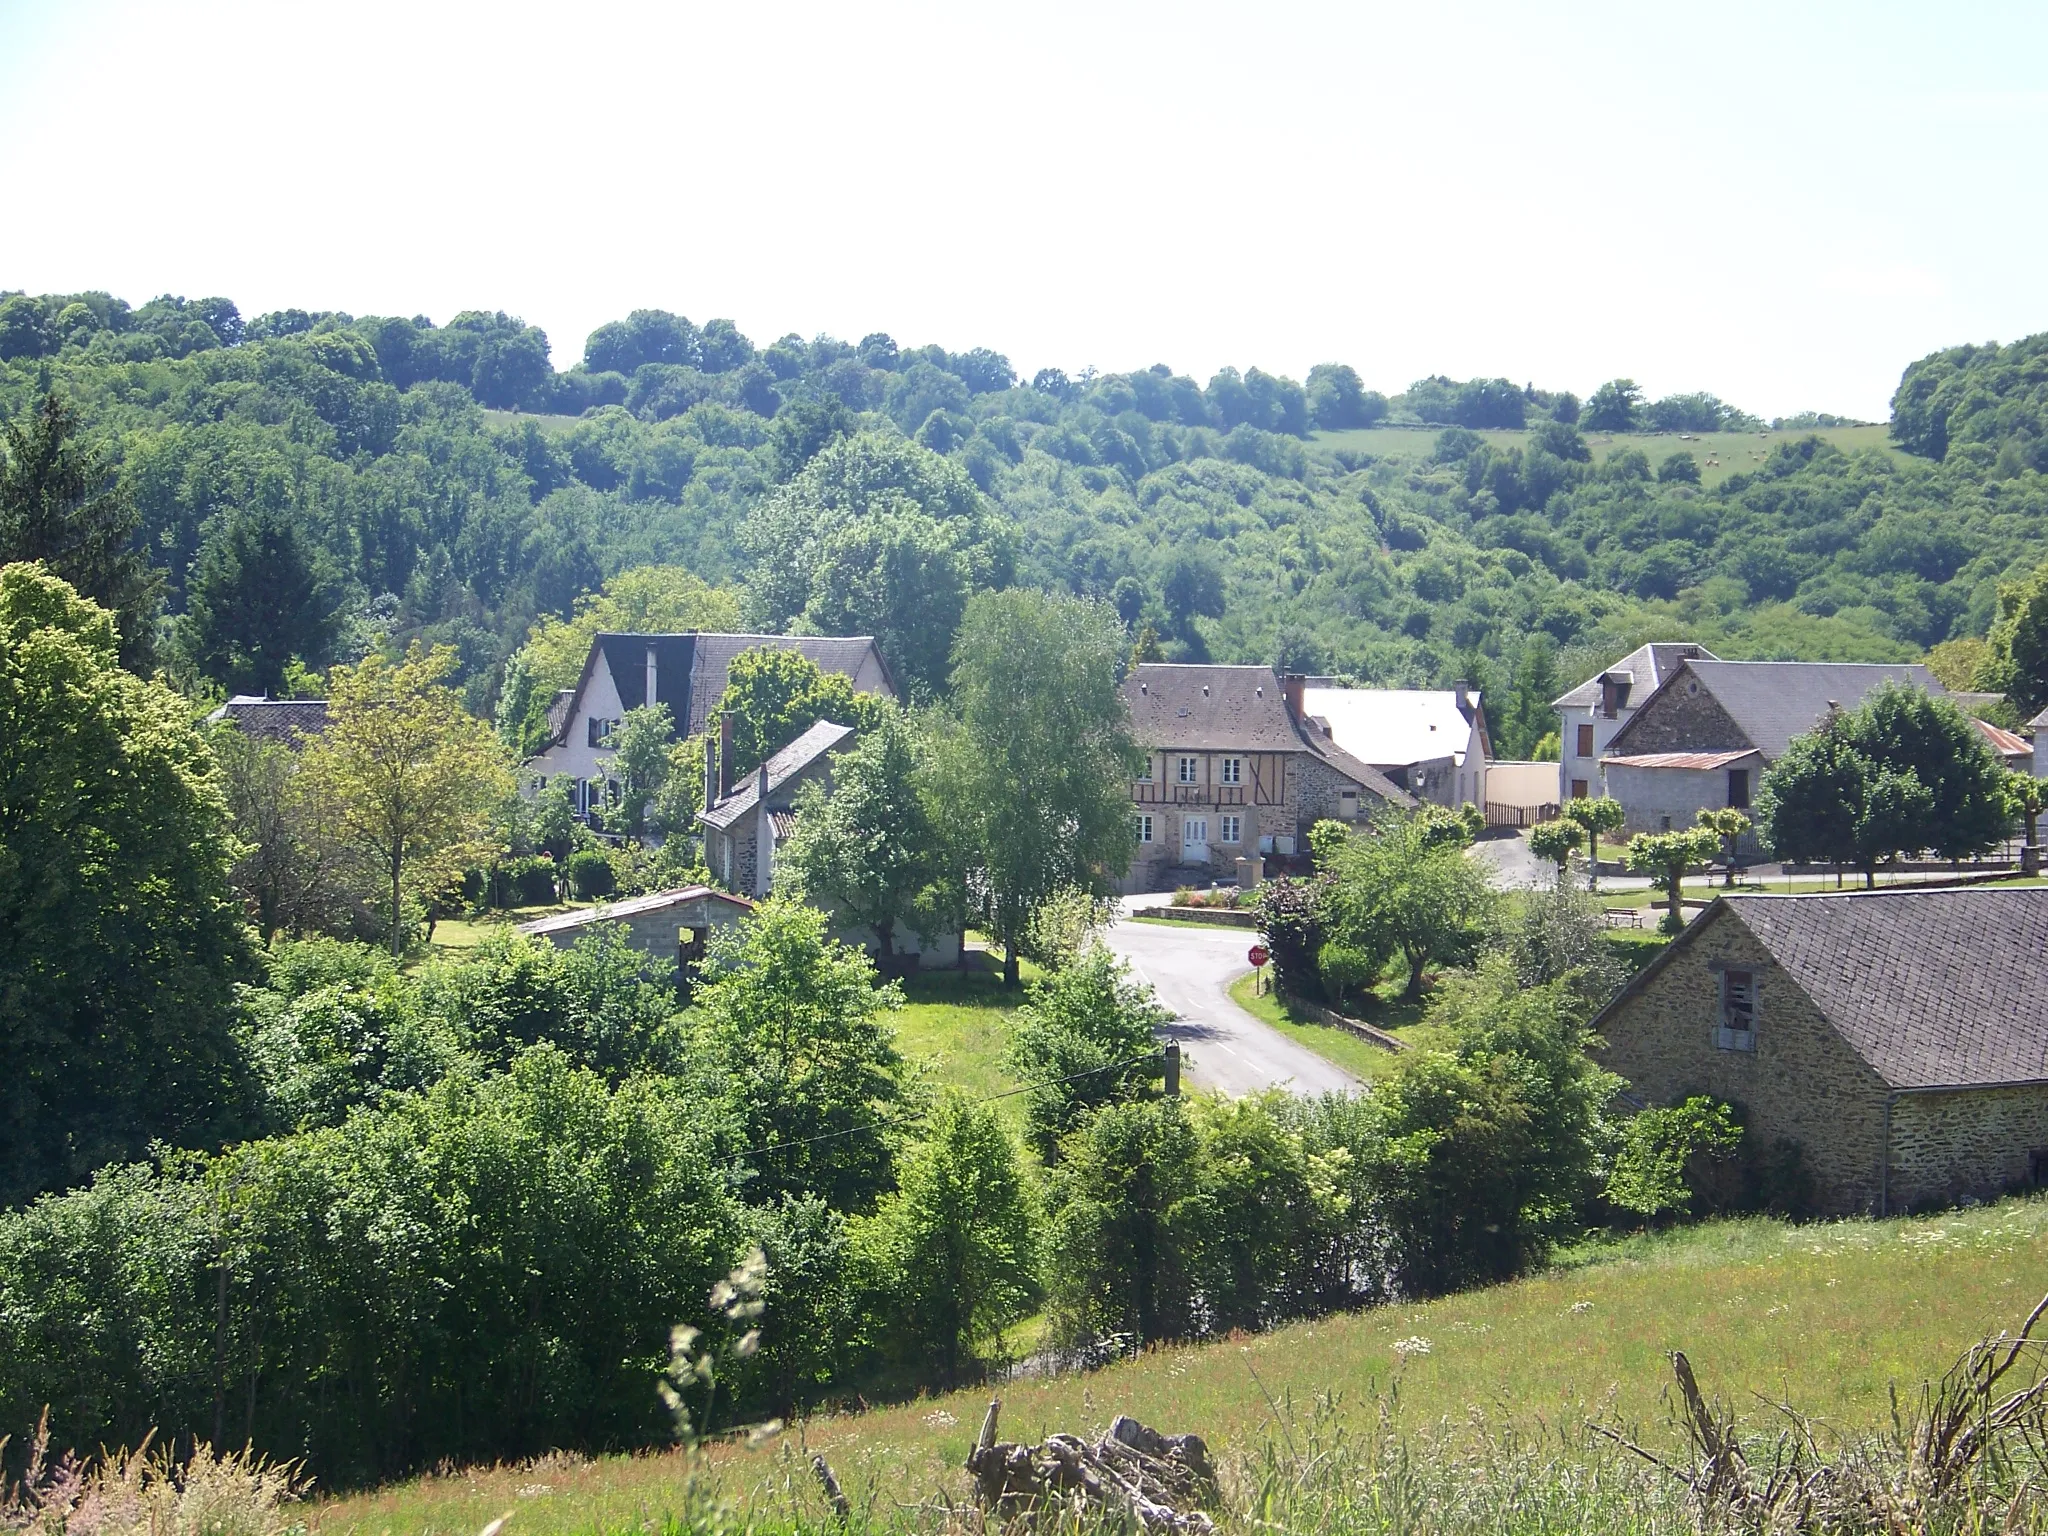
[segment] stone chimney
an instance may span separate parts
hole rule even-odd
[[[732,794],[732,761],[734,722],[731,714],[727,713],[720,716],[718,747],[718,773],[716,782],[718,787],[718,798],[721,802]]]
[[[646,647],[644,668],[645,672],[645,693],[644,704],[650,707],[656,704],[658,696],[657,691],[657,662],[655,648],[651,640]]]
[[[704,743],[704,771],[703,780],[706,811],[715,809],[719,801],[719,790],[720,758],[718,740],[707,731]]]
[[[755,878],[753,895],[758,898],[767,896],[771,888],[773,859],[773,826],[768,806],[769,784],[769,770],[765,761],[757,770],[756,785],[756,833],[757,845]]]
[[[1286,706],[1291,716],[1298,721],[1303,717],[1305,696],[1306,678],[1304,674],[1288,674],[1282,678],[1283,695]]]
[[[1472,714],[1470,682],[1462,680],[1454,683],[1454,695],[1456,707],[1468,720]]]

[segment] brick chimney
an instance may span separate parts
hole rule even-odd
[[[730,712],[720,716],[718,756],[718,794],[721,801],[732,794],[732,762],[734,721]]]
[[[1282,680],[1282,687],[1285,704],[1291,716],[1297,721],[1302,720],[1304,712],[1306,677],[1302,674],[1286,674]]]

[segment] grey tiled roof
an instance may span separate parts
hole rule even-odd
[[[2027,722],[2028,728],[2037,732],[2048,730],[2048,707],[2044,707],[2042,711]]]
[[[767,647],[797,651],[815,663],[822,671],[854,678],[876,647],[872,637],[765,636],[761,635],[704,633],[695,636],[701,665],[690,703],[690,720],[687,735],[703,730],[726,687],[731,661],[744,650]],[[897,696],[891,679],[891,697]]]
[[[1714,659],[1711,652],[1696,644],[1677,642],[1659,642],[1642,646],[1605,670],[1609,672],[1630,674],[1631,681],[1627,692],[1620,702],[1624,707],[1640,705],[1676,668],[1680,661],[1690,658]],[[1600,702],[1600,682],[1597,674],[1552,702],[1552,708],[1591,708]]]
[[[1737,662],[1699,659],[1687,661],[1660,685],[1660,692],[1698,682],[1733,720],[1750,744],[1772,759],[1780,757],[1793,738],[1816,729],[1833,703],[1845,711],[1857,708],[1869,694],[1888,681],[1906,683],[1941,696],[1946,691],[1924,665],[1817,662]],[[1609,743],[1608,754],[1625,753],[1638,724],[1652,712],[1647,706],[1638,710]]]
[[[273,700],[258,696],[235,696],[209,714],[207,718],[209,725],[229,720],[245,734],[256,739],[292,742],[324,731],[330,717],[326,700]]]
[[[1240,751],[1300,751],[1304,743],[1287,709],[1281,681],[1268,667],[1147,663],[1134,668],[1122,687],[1139,744],[1153,748]]]
[[[1287,707],[1282,682],[1268,667],[1201,664],[1145,663],[1133,669],[1123,686],[1136,740],[1144,747],[1196,751],[1311,752],[1371,793],[1400,806],[1414,805],[1414,799],[1380,772],[1354,757],[1312,725],[1298,725]]]
[[[2048,1080],[2048,888],[1978,888],[1926,891],[1790,896],[1723,896],[1724,915],[1747,927],[1839,1033],[1888,1084],[1899,1090]],[[1760,988],[1760,1013],[1768,1017],[1770,981],[1766,977]]]
[[[791,780],[820,759],[849,745],[856,733],[852,727],[820,720],[803,734],[769,758],[767,762],[770,798]],[[700,820],[724,832],[744,817],[758,802],[759,776],[757,771],[751,774],[715,807],[700,814]]]
[[[598,634],[575,688],[558,695],[548,713],[551,741],[565,741],[600,654],[605,659],[625,711],[646,705],[646,655],[651,646],[656,659],[656,702],[669,704],[679,738],[702,733],[726,687],[731,661],[743,651],[764,647],[798,651],[827,672],[854,678],[871,655],[880,660],[871,636],[819,637],[692,632],[656,634],[606,632]]]

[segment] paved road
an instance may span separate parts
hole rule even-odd
[[[1182,1045],[1185,1076],[1189,1084],[1241,1096],[1278,1086],[1302,1093],[1347,1092],[1360,1086],[1347,1072],[1246,1013],[1228,997],[1228,984],[1248,970],[1245,955],[1257,934],[1247,929],[1176,926],[1125,921],[1113,925],[1104,937],[1110,948],[1130,961],[1135,975],[1154,986],[1162,1003],[1178,1016],[1161,1034]]]

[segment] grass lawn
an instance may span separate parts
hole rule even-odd
[[[1254,993],[1255,975],[1248,972],[1229,988],[1230,998],[1253,1016],[1364,1081],[1372,1081],[1389,1074],[1398,1058],[1397,1054],[1346,1031],[1314,1021],[1274,991]],[[1367,1021],[1421,1045],[1434,1031],[1418,1023],[1421,1005],[1394,1003],[1375,997],[1371,1008],[1361,1010]]]
[[[1624,448],[1636,448],[1649,457],[1653,469],[1672,453],[1690,451],[1701,466],[1703,486],[1715,486],[1735,473],[1758,470],[1778,444],[1816,434],[1848,453],[1874,447],[1900,456],[1889,440],[1886,425],[1864,427],[1692,435],[1648,433],[1590,433],[1585,436],[1595,463]],[[1383,427],[1312,434],[1314,446],[1420,461],[1429,457],[1441,427]],[[1485,430],[1478,435],[1496,448],[1526,446],[1528,432]]]
[[[1626,1424],[1648,1444],[1672,1447],[1666,1351],[1685,1349],[1706,1390],[1761,1427],[1781,1399],[1848,1433],[1872,1433],[1888,1418],[1888,1389],[1911,1393],[1980,1336],[2023,1320],[2048,1277],[2048,1200],[2034,1198],[1929,1218],[1796,1226],[1758,1217],[1582,1246],[1549,1271],[1521,1281],[1419,1304],[1401,1304],[1196,1347],[1164,1348],[1093,1373],[1013,1381],[1002,1386],[1004,1439],[1064,1430],[1095,1436],[1124,1411],[1167,1431],[1200,1431],[1226,1467],[1275,1436],[1275,1406],[1298,1426],[1321,1395],[1335,1395],[1337,1417],[1352,1434],[1371,1434],[1383,1407],[1401,1428],[1466,1442],[1510,1426],[1551,1448],[1590,1419]],[[694,1474],[755,1519],[784,1524],[797,1509],[824,1523],[802,1452],[825,1453],[856,1506],[882,1521],[913,1501],[966,1494],[961,1465],[989,1395],[984,1389],[806,1423],[763,1450],[724,1447],[697,1459],[670,1454],[460,1470],[313,1506],[306,1523],[317,1536],[467,1536],[511,1510],[510,1536],[658,1528]]]
[[[1005,1092],[1022,1084],[1002,1063],[1010,1038],[1010,1017],[1025,995],[1002,985],[1000,959],[980,949],[969,949],[963,969],[918,972],[904,980],[906,1005],[895,1017],[898,1047],[908,1060],[926,1065],[933,1080],[977,1099]],[[1023,1131],[1025,1095],[999,1100],[996,1107],[1014,1131]]]

